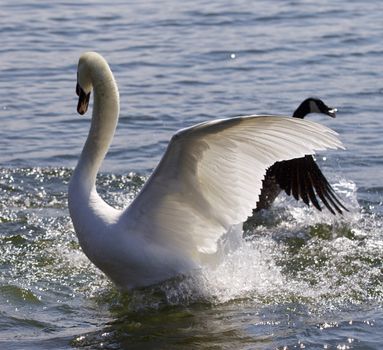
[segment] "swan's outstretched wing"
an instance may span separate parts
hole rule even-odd
[[[257,203],[266,169],[277,161],[299,157],[329,148],[343,147],[332,130],[315,123],[286,117],[268,116],[248,116],[203,123],[180,131],[174,135],[161,161],[137,197],[122,215],[128,231],[144,237],[151,244],[172,248],[194,257],[199,253],[213,253],[216,249],[216,243],[220,236],[226,232],[231,225],[245,221]]]
[[[338,213],[342,214],[342,209],[348,211],[339,200],[333,189],[321,171],[311,155],[304,156],[306,157],[277,162],[267,172],[268,175],[274,178],[279,187],[289,195],[293,195],[296,200],[302,199],[308,206],[310,202],[319,210],[322,210],[317,198],[318,196],[331,213],[335,215],[335,209]]]

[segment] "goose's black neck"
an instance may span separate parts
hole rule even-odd
[[[310,104],[312,103],[316,103],[314,99],[309,98],[305,100],[304,100],[294,112],[293,115],[294,118],[298,118],[302,119],[308,114],[312,112]]]

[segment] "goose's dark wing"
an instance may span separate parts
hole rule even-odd
[[[272,167],[269,168],[267,175],[273,178],[280,188],[285,191],[288,195],[292,195],[297,200],[301,199],[308,205],[312,203],[314,207],[321,211],[321,207],[319,203],[318,198],[322,201],[324,205],[331,213],[335,215],[335,211],[342,215],[343,210],[348,211],[346,207],[342,204],[335,193],[335,192],[321,171],[311,155],[309,155],[304,157],[275,163]]]

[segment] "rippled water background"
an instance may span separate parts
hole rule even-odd
[[[382,6],[380,0],[346,1],[177,1],[65,1],[47,2],[2,0],[0,4],[0,226],[0,349],[117,349],[121,348],[138,349],[381,349],[383,345],[383,231],[383,160],[383,124],[381,110],[383,99],[383,35]],[[305,208],[282,195],[271,211],[260,215],[257,222],[249,225],[243,245],[214,270],[201,271],[201,275],[168,282],[156,287],[121,295],[86,259],[79,248],[67,211],[67,185],[89,127],[89,117],[79,117],[75,111],[76,66],[79,55],[86,50],[100,51],[110,63],[119,85],[121,97],[121,118],[117,133],[99,180],[100,192],[113,205],[123,207],[133,197],[161,156],[172,133],[178,129],[207,119],[257,113],[291,114],[303,98],[314,95],[340,110],[335,120],[319,115],[311,117],[337,130],[348,150],[318,155],[318,162],[350,211],[342,218]]]

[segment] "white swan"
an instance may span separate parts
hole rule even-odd
[[[153,284],[199,267],[202,260],[217,250],[217,240],[234,225],[243,222],[251,213],[257,202],[266,169],[277,161],[312,154],[317,150],[343,147],[334,132],[318,124],[287,117],[267,116],[252,116],[223,119],[202,123],[179,131],[173,136],[161,161],[136,198],[124,211],[116,210],[103,201],[96,191],[95,182],[97,173],[113,137],[119,114],[119,98],[117,86],[110,68],[102,56],[92,51],[82,55],[79,59],[77,92],[79,96],[78,111],[81,115],[86,112],[90,94],[94,90],[94,102],[92,120],[89,134],[69,186],[69,210],[81,247],[90,260],[106,274],[119,287],[124,289]]]

